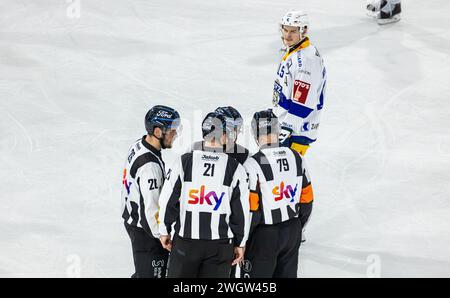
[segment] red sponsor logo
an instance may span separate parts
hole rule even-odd
[[[293,99],[298,102],[302,104],[305,104],[310,88],[310,84],[302,81],[300,80],[295,80],[294,84]]]

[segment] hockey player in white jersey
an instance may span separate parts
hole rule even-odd
[[[396,22],[400,20],[401,8],[401,0],[368,0],[366,7],[368,11],[368,15],[375,18],[378,24],[382,25],[391,23]]]
[[[212,111],[205,118],[202,124],[204,142],[203,146],[183,155],[176,160],[168,175],[159,199],[160,207],[161,223],[159,227],[161,242],[166,249],[171,250],[168,273],[169,278],[229,278],[231,267],[242,260],[249,231],[249,200],[248,179],[244,167],[236,160],[223,152],[223,146],[235,139],[234,124],[232,120]],[[170,237],[174,225],[174,239]]]
[[[289,147],[304,155],[311,144],[316,141],[325,94],[326,82],[326,71],[323,60],[315,46],[311,44],[308,36],[309,24],[306,12],[293,10],[283,16],[280,26],[284,46],[283,55],[276,74],[273,97],[274,111],[281,122],[280,141],[282,146]]]
[[[298,254],[301,241],[302,227],[307,221],[312,209],[313,195],[310,177],[303,158],[296,150],[278,146],[279,131],[279,125],[277,117],[269,110],[255,113],[252,122],[252,131],[260,150],[246,161],[244,165],[249,176],[251,221],[251,231],[241,272],[241,277],[262,278],[297,278],[298,264]]]
[[[165,176],[165,166],[161,154],[161,149],[171,148],[180,126],[180,117],[177,111],[171,108],[159,105],[149,110],[145,117],[145,127],[147,131],[146,135],[134,142],[128,152],[123,174],[122,187],[122,215],[125,227],[131,239],[135,271],[132,277],[141,278],[165,278],[168,258],[168,253],[162,246],[159,240],[158,221],[158,201]]]

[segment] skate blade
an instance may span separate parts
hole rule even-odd
[[[380,25],[384,25],[397,22],[401,19],[399,15],[396,15],[391,18],[387,19],[377,19],[377,23]]]

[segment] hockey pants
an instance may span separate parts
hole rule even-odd
[[[245,260],[241,269],[241,277],[246,278],[297,278],[299,249],[301,242],[302,225],[298,217],[288,221],[274,225],[258,225],[250,235],[247,245],[245,256]]]
[[[234,246],[230,240],[199,240],[184,238],[175,235],[172,246],[169,263],[168,274],[168,278],[230,278],[231,263],[234,257]]]
[[[125,223],[125,227],[131,240],[135,269],[135,273],[130,277],[135,278],[166,278],[166,273],[168,258],[168,251],[163,248],[159,240],[151,236],[141,228],[129,225]]]

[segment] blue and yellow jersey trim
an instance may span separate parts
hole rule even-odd
[[[283,56],[282,61],[286,61],[287,58],[291,55],[309,46],[310,46],[310,41],[308,37],[305,37],[302,41],[291,49]]]

